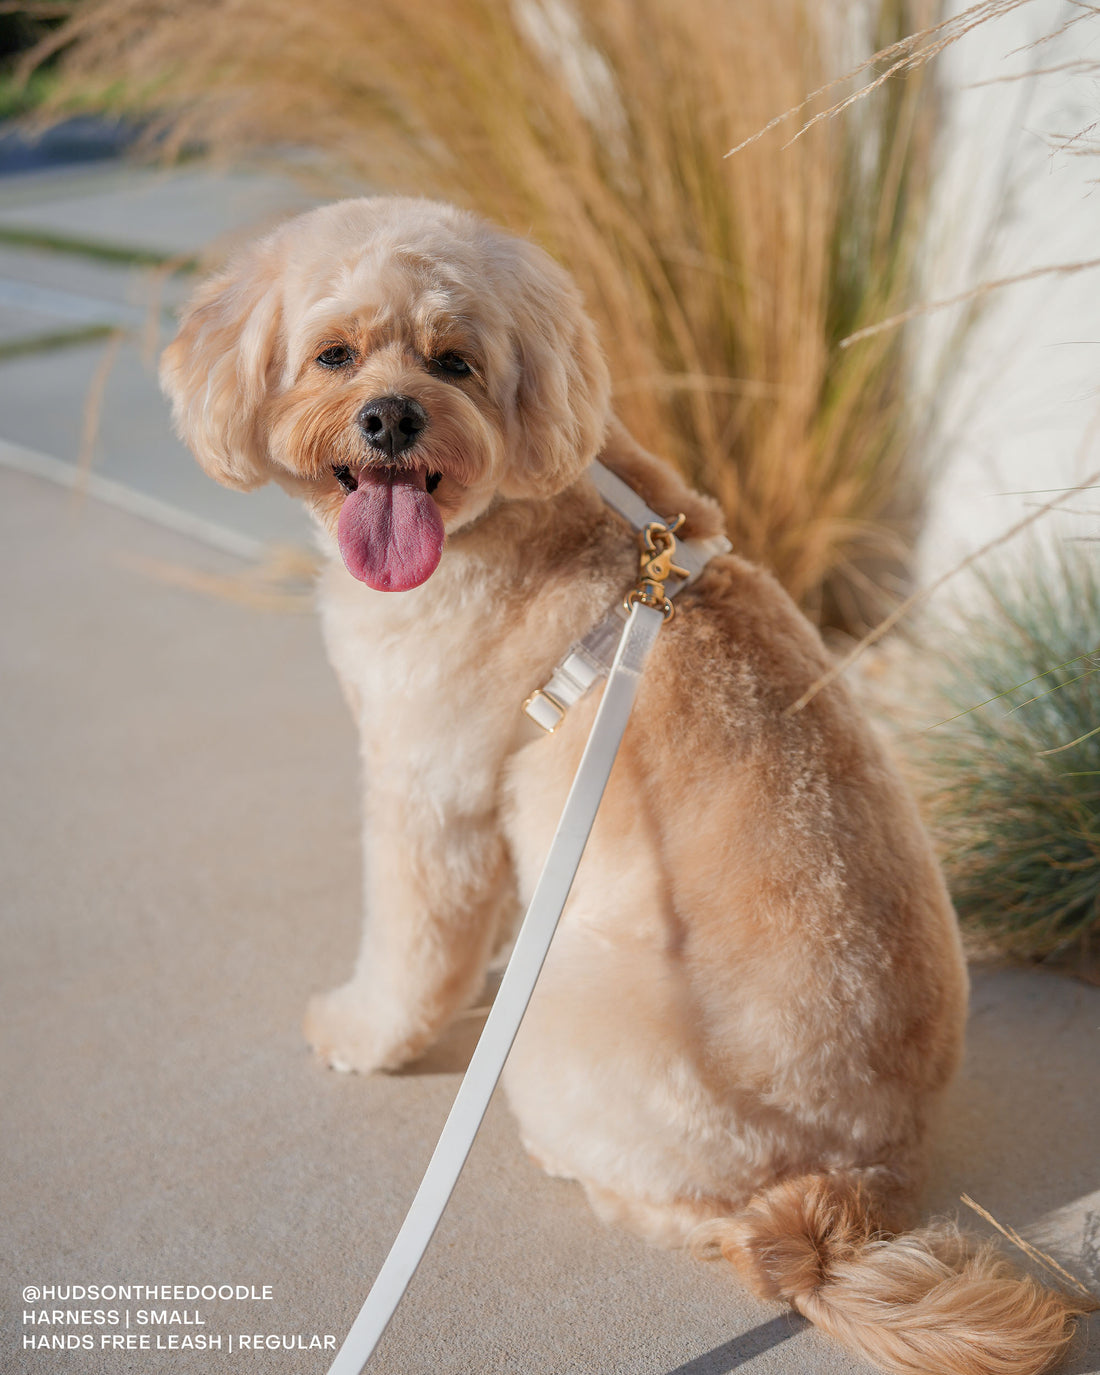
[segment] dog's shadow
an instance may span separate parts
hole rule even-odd
[[[793,1312],[786,1312],[779,1315],[696,1357],[668,1372],[667,1375],[726,1375],[810,1326],[806,1320]]]

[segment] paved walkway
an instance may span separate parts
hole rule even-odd
[[[288,180],[257,174],[219,174],[190,167],[170,173],[103,162],[92,167],[9,176],[0,180],[0,439],[21,452],[0,446],[0,463],[34,469],[37,454],[75,466],[79,459],[97,475],[252,542],[308,543],[309,526],[300,509],[274,487],[249,495],[227,491],[207,479],[172,433],[155,377],[155,358],[173,329],[170,308],[183,298],[193,279],[157,266],[221,249],[261,231],[279,217],[310,204],[300,188]],[[35,469],[64,477],[52,465]]]
[[[0,1263],[0,1373],[249,1372],[322,1375],[331,1352],[156,1350],[156,1338],[263,1334],[342,1339],[411,1197],[478,1027],[466,1021],[412,1073],[362,1079],[321,1072],[303,1048],[297,1023],[307,995],[340,979],[355,948],[358,876],[355,739],[307,609],[262,610],[240,579],[246,563],[223,550],[303,534],[299,514],[275,492],[235,498],[204,479],[174,440],[136,345],[124,344],[106,393],[96,469],[108,485],[80,504],[59,483],[78,453],[84,390],[103,357],[103,342],[7,356],[0,371],[0,576],[9,590],[0,640],[3,918],[0,1183],[10,1211]],[[599,1227],[574,1187],[548,1179],[526,1162],[504,1103],[496,1101],[436,1242],[372,1369],[383,1375],[717,1375],[742,1369],[763,1375],[856,1375],[861,1368],[784,1310],[748,1300],[727,1274]],[[964,1191],[1100,1287],[1100,990],[1039,971],[977,970],[967,1067],[949,1102],[927,1205],[953,1212]],[[227,210],[217,186],[187,171],[188,232],[175,216],[179,183],[111,169],[0,187],[0,225],[27,234],[83,235],[143,251],[192,251],[255,204],[251,190]],[[137,267],[99,257],[12,245],[0,246],[0,279],[29,289],[0,299],[0,339],[30,340],[59,325],[128,323],[148,310]],[[204,1324],[104,1333],[152,1337],[151,1351],[100,1350],[75,1352],[25,1349],[24,1337],[90,1330],[25,1326],[22,1313],[60,1305],[20,1299],[25,1285],[270,1285],[271,1299],[80,1304],[76,1306],[198,1314]],[[222,551],[119,506],[135,493],[225,537]],[[1066,1368],[1073,1375],[1100,1371],[1100,1322]]]

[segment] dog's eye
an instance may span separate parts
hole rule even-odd
[[[316,362],[325,368],[334,369],[343,367],[352,362],[354,356],[351,350],[343,345],[334,345],[327,348],[317,356]]]
[[[468,376],[471,372],[471,368],[467,360],[457,353],[449,352],[431,359],[432,366],[444,372],[457,377]]]

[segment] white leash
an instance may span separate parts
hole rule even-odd
[[[575,703],[605,674],[607,683],[575,777],[495,1000],[434,1152],[401,1229],[349,1333],[329,1371],[329,1375],[360,1375],[387,1327],[432,1238],[466,1160],[526,1010],[577,871],[627,723],[645,661],[663,622],[674,614],[671,598],[698,577],[712,556],[731,549],[725,536],[678,542],[674,534],[684,517],[667,524],[618,476],[596,461],[589,472],[601,496],[637,531],[641,548],[639,584],[566,654],[544,686],[529,696],[523,710],[543,730],[552,734]]]
[[[360,1375],[387,1327],[430,1242],[466,1160],[532,994],[579,865],[627,723],[644,665],[667,613],[642,598],[633,601],[589,737],[541,873],[492,1008],[437,1145],[401,1229],[349,1333],[329,1370],[329,1375]]]

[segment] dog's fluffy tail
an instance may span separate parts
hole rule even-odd
[[[1074,1318],[1096,1306],[1047,1288],[1017,1272],[989,1246],[975,1248],[951,1224],[941,1223],[887,1238],[876,1230],[873,1205],[857,1176],[827,1174],[790,1179],[761,1193],[736,1215],[698,1227],[692,1241],[704,1254],[725,1256],[759,1297],[783,1299],[850,1350],[894,1375],[1035,1375],[1056,1363],[1074,1334]]]

